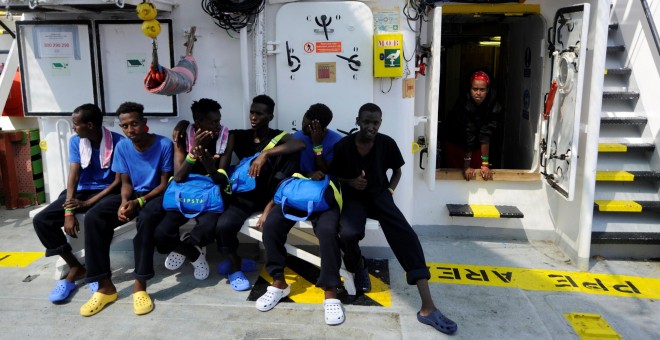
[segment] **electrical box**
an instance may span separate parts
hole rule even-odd
[[[403,76],[403,33],[378,33],[374,35],[374,77],[379,78],[395,78]]]

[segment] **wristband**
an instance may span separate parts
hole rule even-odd
[[[64,215],[66,217],[70,216],[74,216],[75,215],[71,212],[65,212]]]
[[[142,197],[139,197],[136,199],[140,207],[142,207],[146,204],[146,200]]]
[[[471,161],[471,157],[466,157],[465,156],[464,161]]]
[[[489,166],[487,165],[482,165],[481,167],[482,171],[484,169],[489,169]]]
[[[488,161],[489,157],[487,156],[481,156],[482,161]]]
[[[320,149],[314,149],[314,154],[317,156],[321,156],[323,154],[323,150],[322,148]]]
[[[313,150],[323,149],[323,145],[315,145],[314,147],[313,145]]]
[[[64,212],[67,213],[73,213],[73,209],[65,209]]]
[[[192,165],[195,164],[196,160],[197,160],[196,158],[191,156],[191,154],[187,154],[189,155],[186,155],[185,161],[190,164]]]
[[[395,190],[393,188],[389,187],[388,188],[388,189],[392,196],[393,195],[394,195]]]

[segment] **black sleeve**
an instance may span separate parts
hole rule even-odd
[[[387,143],[388,145],[386,149],[388,158],[387,168],[392,169],[397,169],[403,166],[405,163],[399,148],[395,141],[391,137],[387,136]]]
[[[329,173],[336,177],[342,178],[346,178],[346,172],[344,171],[346,167],[341,165],[345,165],[347,161],[347,154],[345,146],[345,142],[346,136],[334,145],[333,150],[334,155],[333,160],[330,165]]]
[[[490,144],[491,137],[495,132],[497,128],[501,115],[502,108],[499,103],[495,102],[493,107],[490,111],[487,117],[487,122],[484,123],[479,132],[479,140],[480,144]]]

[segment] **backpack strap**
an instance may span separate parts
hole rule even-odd
[[[278,135],[274,137],[262,151],[262,152],[267,150],[271,149],[276,146],[283,137],[288,134],[285,130]]]

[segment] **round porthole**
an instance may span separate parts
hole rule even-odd
[[[565,52],[560,55],[559,60],[557,82],[558,80],[558,89],[560,93],[564,94],[568,93],[572,90],[575,80],[577,55],[572,52]]]

